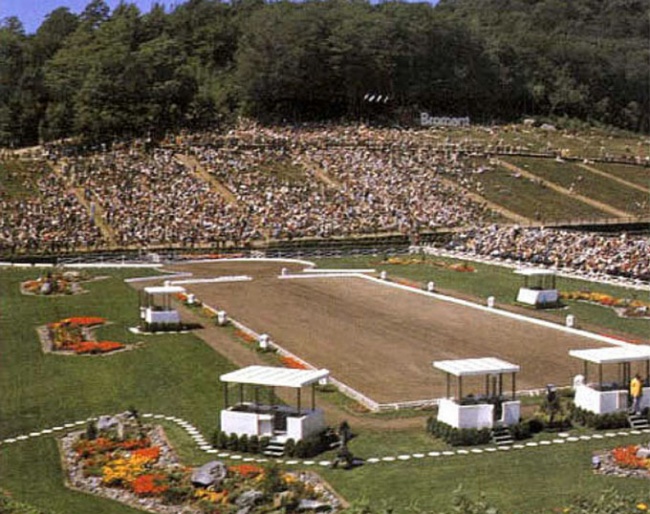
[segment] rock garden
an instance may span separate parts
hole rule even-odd
[[[21,292],[28,295],[47,296],[55,296],[79,294],[84,292],[80,284],[92,279],[85,271],[65,271],[57,269],[48,272],[44,275],[36,279],[26,281],[21,283]]]
[[[125,344],[112,341],[95,341],[94,329],[106,323],[105,318],[95,317],[70,317],[37,328],[43,351],[47,353],[53,352],[61,354],[73,355],[94,354],[104,354],[128,348]]]
[[[236,514],[302,512],[337,512],[342,505],[316,473],[282,471],[272,463],[258,464],[243,462],[233,465],[215,460],[196,468],[185,466],[179,459],[166,437],[162,427],[143,423],[135,410],[120,415],[100,417],[97,422],[89,422],[85,430],[70,433],[59,441],[69,487],[115,500],[151,512],[166,514],[200,514],[205,513]]]

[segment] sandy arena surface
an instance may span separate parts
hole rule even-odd
[[[604,347],[604,344],[587,338],[443,301],[358,278],[327,278],[277,279],[283,267],[295,271],[303,269],[304,265],[279,262],[232,262],[218,261],[213,263],[176,265],[170,268],[175,271],[191,271],[196,278],[238,275],[250,275],[254,279],[249,282],[186,285],[187,289],[207,304],[220,309],[259,333],[267,333],[280,345],[317,367],[329,369],[333,376],[380,403],[436,398],[445,395],[445,374],[432,368],[433,360],[495,356],[520,365],[522,370],[517,376],[517,390],[540,388],[549,383],[568,385],[574,375],[582,371],[582,362],[568,356],[569,349]],[[483,393],[484,383],[482,379],[464,379],[463,392]],[[510,377],[504,379],[504,389],[510,390]]]

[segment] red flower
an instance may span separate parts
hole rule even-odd
[[[99,317],[70,317],[72,318],[67,318],[61,321],[63,323],[75,324],[85,326],[89,326],[102,324],[106,322],[106,319]]]
[[[296,369],[309,369],[307,366],[298,360],[292,357],[286,356],[285,356],[281,358],[281,363],[286,367]]]
[[[131,485],[133,492],[140,496],[151,496],[160,494],[166,491],[170,487],[165,483],[166,477],[162,474],[144,474],[135,478]]]

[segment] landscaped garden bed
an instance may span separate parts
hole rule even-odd
[[[341,509],[341,501],[316,473],[287,472],[272,464],[241,463],[230,465],[220,461],[211,461],[197,468],[188,467],[181,462],[167,439],[162,426],[144,425],[134,410],[114,417],[103,416],[96,422],[90,422],[86,429],[68,434],[59,442],[69,487],[118,501],[147,511],[166,514],[233,513],[289,512],[335,512]]]
[[[46,275],[42,276],[37,279],[25,281],[21,283],[21,292],[26,295],[49,296],[55,296],[79,294],[84,292],[80,283],[90,281],[91,277],[85,271],[64,271],[56,268],[54,271],[48,271]]]
[[[128,348],[125,344],[112,341],[96,341],[94,336],[93,329],[106,323],[105,318],[95,317],[72,317],[37,328],[43,351],[47,353],[53,352],[71,355],[96,354],[104,354]]]

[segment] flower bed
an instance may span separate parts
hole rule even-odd
[[[235,337],[236,337],[247,343],[252,344],[254,344],[258,342],[257,338],[256,338],[247,332],[243,330],[237,328],[234,332]]]
[[[104,354],[123,349],[127,346],[121,343],[110,341],[94,341],[91,329],[91,327],[96,327],[106,322],[105,318],[95,317],[70,317],[57,322],[51,323],[39,331],[43,345],[47,350],[59,352],[70,352],[78,355],[91,354]]]
[[[103,419],[104,428],[100,431],[97,424],[90,423],[86,430],[69,434],[62,439],[61,444],[69,485],[77,489],[113,499],[152,512],[170,514],[182,511],[187,514],[212,513],[236,513],[247,505],[253,506],[251,512],[269,511],[274,508],[286,508],[281,512],[293,512],[300,505],[317,504],[329,511],[335,512],[341,503],[315,474],[284,472],[275,465],[263,466],[245,463],[229,466],[221,462],[209,463],[223,473],[211,475],[212,484],[207,485],[196,471],[181,464],[166,438],[162,428],[142,424],[136,413],[126,413],[107,420]]]
[[[627,445],[614,448],[609,451],[595,453],[594,459],[598,463],[595,467],[595,471],[600,474],[619,476],[623,477],[650,478],[650,448],[639,445]]]
[[[83,292],[79,284],[90,279],[85,272],[73,271],[63,271],[58,268],[53,271],[49,271],[46,275],[34,280],[30,280],[26,281],[21,284],[21,290],[24,294],[50,296],[78,294]]]
[[[300,361],[292,357],[288,356],[283,356],[279,359],[284,367],[295,369],[304,369],[302,370],[310,369]]]
[[[607,307],[614,308],[620,316],[625,317],[646,318],[650,317],[650,302],[646,302],[636,299],[618,298],[602,293],[586,291],[564,291],[560,293],[560,299],[580,301],[591,303]]]
[[[456,262],[434,261],[424,260],[419,257],[391,257],[381,262],[381,264],[398,265],[420,265],[424,264],[452,271],[463,272],[474,272],[476,271],[474,267],[465,262]]]

